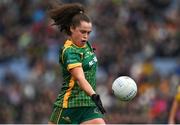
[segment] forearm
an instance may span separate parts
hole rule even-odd
[[[168,122],[169,120],[169,123],[173,124],[174,122],[175,113],[171,111],[170,114]]]
[[[70,69],[70,72],[77,82],[80,88],[84,91],[85,91],[86,94],[91,97],[92,101],[94,101],[94,102],[101,112],[103,114],[106,112],[103,106],[99,95],[95,93],[95,92],[89,82],[86,80],[82,67],[75,67],[77,68],[73,68],[71,71]]]
[[[87,95],[91,96],[91,98],[94,102],[101,112],[103,114],[106,112],[103,106],[99,95],[95,93],[95,92],[91,86],[85,78],[83,78],[85,79],[81,78],[78,83],[81,88],[87,93]]]
[[[174,124],[175,119],[175,115],[177,110],[178,101],[177,103],[176,99],[173,103],[170,113],[169,118],[169,122],[170,124]]]
[[[82,67],[75,67],[77,68],[72,68],[74,69],[70,70],[70,72],[77,82],[80,88],[84,91],[85,91],[85,93],[89,96],[93,96],[91,95],[95,94],[95,92],[88,81],[86,80]]]
[[[95,92],[89,83],[85,78],[82,78],[78,80],[78,84],[83,91],[85,91],[88,96],[93,96],[91,95],[95,94]]]

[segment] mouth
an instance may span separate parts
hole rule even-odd
[[[84,43],[88,42],[85,40],[80,41],[83,43]]]

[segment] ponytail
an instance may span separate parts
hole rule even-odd
[[[57,7],[50,10],[49,12],[50,18],[54,20],[54,25],[57,25],[58,27],[61,32],[65,32],[67,35],[71,35],[70,26],[75,27],[79,26],[81,21],[91,22],[89,18],[85,13],[85,9],[81,4],[77,3],[73,3],[69,4],[62,4]]]

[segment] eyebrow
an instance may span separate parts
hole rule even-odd
[[[88,31],[89,30],[82,30],[80,29],[81,32],[85,32],[89,33],[93,31],[92,30]]]

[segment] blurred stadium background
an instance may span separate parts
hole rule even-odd
[[[108,112],[106,115],[106,122],[111,124],[116,123],[167,123],[169,109],[172,103],[173,96],[180,81],[180,0],[64,0],[64,2],[80,2],[86,6],[94,24],[93,31],[90,40],[92,44],[96,47],[96,51],[99,61],[99,65],[97,78],[98,92],[101,96],[104,104]],[[60,69],[58,63],[58,51],[64,40],[63,36],[56,28],[51,26],[52,22],[47,15],[47,9],[48,7],[47,0],[0,0],[0,91],[0,124],[9,123],[47,123],[53,103],[60,89],[62,81]],[[120,75],[128,75],[136,80],[138,87],[138,93],[135,99],[130,102],[120,102],[112,95],[111,88],[112,81]],[[177,114],[179,122],[180,120],[180,112]]]

